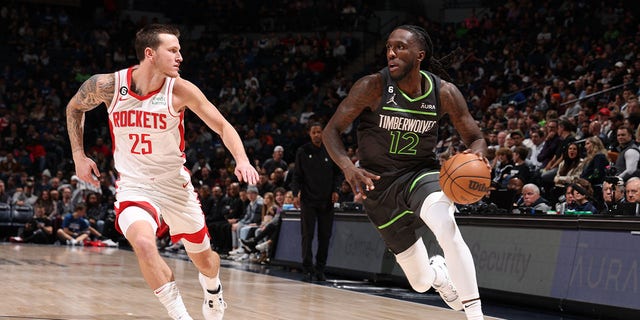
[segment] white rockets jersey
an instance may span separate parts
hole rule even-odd
[[[135,66],[115,72],[115,91],[114,98],[108,108],[109,123],[113,145],[113,154],[116,168],[121,178],[154,179],[173,176],[178,176],[185,162],[183,112],[176,113],[172,106],[172,92],[175,79],[167,77],[159,90],[152,92],[145,96],[139,96],[130,89],[131,76]]]

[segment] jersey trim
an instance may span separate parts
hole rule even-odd
[[[208,229],[205,224],[202,229],[195,233],[190,234],[186,233],[182,233],[173,235],[171,235],[171,240],[174,244],[175,243],[182,239],[185,239],[190,242],[197,244],[203,243],[205,236],[209,235]]]
[[[413,211],[409,210],[406,210],[404,211],[393,218],[388,222],[384,224],[377,227],[379,229],[383,229],[388,227],[394,223],[401,218],[408,214],[413,214]]]
[[[127,208],[131,206],[135,206],[140,208],[148,212],[156,222],[159,227],[160,221],[158,213],[153,205],[145,201],[122,201],[124,202],[119,202],[117,207],[114,207],[115,215],[116,213],[115,226],[117,231],[122,234],[122,231],[119,226],[118,221],[119,215]]]
[[[173,104],[173,90],[175,82],[175,78],[168,78],[168,83],[166,92],[168,104],[167,102],[168,112],[171,116],[178,118],[178,117],[182,117],[183,112],[178,112],[177,115]]]
[[[159,88],[143,96],[141,96],[136,93],[132,90],[131,91],[132,75],[132,71],[138,66],[136,65],[137,66],[132,66],[128,68],[127,73],[127,84],[128,94],[137,99],[141,101],[145,100],[160,92],[161,90],[164,86],[164,80],[163,82]],[[165,80],[166,82],[166,77]]]
[[[382,108],[383,110],[394,111],[410,113],[416,114],[433,116],[437,116],[437,113],[435,112],[429,112],[414,110],[409,109],[397,108],[385,106],[385,107]]]
[[[408,101],[413,102],[418,101],[429,96],[434,89],[434,84],[431,78],[424,71],[420,70],[420,73],[426,78],[429,83],[429,90],[424,94],[420,96],[415,98],[415,99],[410,97],[398,87],[398,90]]]

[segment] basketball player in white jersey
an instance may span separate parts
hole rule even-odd
[[[199,279],[205,295],[202,311],[206,320],[223,318],[226,305],[222,297],[222,289],[219,278],[220,258],[210,247],[208,232],[198,198],[190,181],[190,174],[185,168],[183,116],[186,108],[194,112],[213,130],[218,133],[236,161],[235,175],[241,180],[254,185],[258,180],[258,173],[249,161],[237,132],[195,85],[179,76],[179,68],[183,59],[180,52],[179,29],[166,25],[148,25],[136,33],[135,48],[140,64],[111,74],[98,74],[85,81],[67,106],[67,122],[76,173],[81,179],[97,186],[100,173],[94,161],[86,156],[83,144],[84,114],[103,103],[107,106],[113,145],[115,167],[119,173],[115,209],[117,215],[116,226],[125,236],[134,249],[144,278],[173,319],[192,319],[186,309],[174,280],[173,272],[158,253],[155,235],[161,217],[169,226],[173,242],[182,241],[189,256],[199,271]]]

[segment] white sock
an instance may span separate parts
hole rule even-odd
[[[481,306],[481,301],[478,299],[464,304],[464,309],[466,316],[468,320],[483,320],[483,314]]]
[[[169,315],[172,319],[179,320],[192,320],[187,311],[175,282],[176,281],[172,281],[165,284],[159,288],[153,291],[154,293],[167,310]]]
[[[203,281],[201,281],[201,284],[205,290],[210,291],[217,291],[220,287],[221,282],[220,284],[219,274],[212,278],[208,277],[200,272],[200,276]]]

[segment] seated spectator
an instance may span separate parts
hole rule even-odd
[[[512,206],[508,208],[504,208],[502,209],[507,209],[509,213],[514,208],[512,207],[517,207],[517,202],[522,196],[522,192],[524,184],[522,180],[517,177],[513,177],[515,178],[510,179],[507,186],[507,190],[511,192],[511,194],[513,194],[512,198],[510,199],[511,205]]]
[[[231,250],[231,226],[224,215],[224,195],[220,186],[216,186],[211,189],[211,202],[208,211],[204,211],[205,219],[211,238],[211,248],[220,254],[225,255]]]
[[[564,192],[566,186],[579,177],[582,171],[582,159],[580,156],[580,148],[578,144],[574,142],[571,142],[565,151],[562,156],[562,160],[559,165],[558,170],[554,178],[554,187],[552,191],[552,196],[551,200],[555,203]]]
[[[105,221],[106,215],[106,208],[102,204],[100,199],[102,195],[92,192],[87,195],[85,202],[86,208],[86,216],[89,222],[91,227],[95,229],[101,234],[104,230]]]
[[[57,232],[57,236],[60,241],[68,245],[83,245],[83,242],[89,238],[91,232],[88,220],[85,218],[86,214],[86,205],[83,203],[78,203],[75,207],[74,212],[66,214],[63,219],[61,227]]]
[[[206,166],[202,166],[199,171],[195,172],[192,176],[192,182],[194,186],[198,187],[204,185],[212,186],[216,184],[216,180],[212,173],[211,174],[211,169],[210,169],[207,164]]]
[[[229,224],[229,234],[220,234],[224,237],[228,237],[228,243],[230,247],[227,252],[238,248],[237,245],[234,248],[232,238],[232,234],[230,226],[237,223],[244,215],[244,209],[245,207],[242,200],[240,196],[240,187],[239,183],[235,182],[231,183],[227,189],[227,195],[223,198],[222,203],[222,212],[225,218]]]
[[[281,168],[276,168],[273,172],[270,177],[270,182],[274,189],[277,188],[281,187],[285,187],[285,178],[286,174],[284,170]]]
[[[264,170],[261,171],[264,171],[259,174],[259,179],[256,185],[258,189],[260,194],[265,194],[268,192],[272,192],[274,188],[270,181],[269,176]]]
[[[570,185],[573,191],[573,199],[576,205],[572,209],[577,212],[590,212],[597,215],[598,211],[593,201],[593,190],[589,182],[584,179],[578,178]]]
[[[299,210],[299,204],[296,204],[295,198],[292,191],[290,190],[285,193],[284,197],[283,210]]]
[[[618,213],[622,215],[627,215],[636,216],[640,215],[640,177],[632,177],[627,180],[625,187],[625,192],[626,196],[625,201],[622,201],[619,212]]]
[[[548,120],[543,128],[544,136],[544,142],[543,146],[538,155],[537,159],[540,164],[540,167],[549,171],[552,169],[548,166],[551,161],[554,157],[561,143],[560,138],[557,133],[558,133],[558,120]]]
[[[11,202],[12,197],[6,192],[5,182],[1,179],[0,180],[0,203],[3,203],[10,204]]]
[[[341,203],[348,202],[353,202],[354,200],[354,195],[351,187],[347,181],[343,180],[340,187],[338,191],[338,203],[343,204]]]
[[[530,143],[528,145],[523,142],[531,151],[527,157],[527,162],[537,171],[542,168],[542,163],[538,160],[538,156],[542,150],[545,144],[544,137],[544,133],[537,124],[536,127],[530,129],[529,138]]]
[[[37,195],[34,192],[34,181],[33,177],[28,177],[25,184],[24,188],[17,188],[15,193],[13,194],[12,201],[13,205],[25,206],[29,206],[33,207],[38,199]]]
[[[259,200],[259,195],[257,187],[254,185],[250,185],[247,189],[247,194],[249,201],[249,203],[246,208],[245,213],[243,218],[235,223],[231,227],[233,246],[239,248],[229,253],[233,255],[240,255],[239,259],[243,260],[248,258],[248,254],[245,254],[243,249],[240,246],[240,239],[246,239],[250,231],[258,227],[261,222],[262,204]]]
[[[244,249],[250,253],[258,252],[262,253],[257,262],[265,262],[269,257],[272,247],[277,239],[276,237],[281,221],[281,210],[275,203],[275,196],[271,193],[264,194],[264,202],[262,208],[262,222],[258,228],[246,239],[241,239]]]
[[[288,167],[287,162],[283,160],[284,150],[283,146],[276,146],[273,150],[272,157],[268,159],[264,162],[262,166],[266,173],[268,178],[271,174],[276,168],[280,168],[287,171]]]
[[[522,145],[520,145],[515,147],[512,154],[513,166],[509,174],[509,179],[518,178],[525,184],[529,183],[531,178],[531,171],[529,166],[526,162],[526,158],[529,152],[528,148]]]
[[[451,154],[449,151],[445,151],[438,154],[438,159],[440,166],[443,166],[446,161],[450,158],[451,158]]]
[[[634,174],[637,172],[638,164],[640,160],[640,152],[637,145],[633,139],[634,137],[633,129],[627,126],[622,126],[617,129],[617,140],[619,145],[614,149],[619,153],[615,161],[615,167],[617,170],[617,175],[626,181]]]
[[[502,147],[496,151],[496,158],[494,159],[494,163],[492,173],[492,187],[498,190],[502,190],[506,189],[508,181],[510,178],[510,174],[513,167],[512,157],[512,151],[506,147]]]
[[[50,244],[54,242],[52,222],[46,214],[45,207],[37,203],[34,207],[34,215],[33,219],[26,223],[22,232],[19,237],[13,237],[9,240],[13,242],[19,242],[43,244]]]
[[[283,208],[286,191],[286,189],[282,187],[279,187],[274,190],[275,202],[278,207],[282,210]]]
[[[524,214],[542,212],[546,213],[551,207],[549,203],[546,199],[542,198],[540,194],[540,190],[537,185],[531,184],[527,184],[523,186],[522,193],[522,197],[521,201],[518,201],[518,205],[520,213],[526,213]]]
[[[603,183],[602,195],[603,199],[603,204],[599,211],[602,214],[617,215],[622,213],[619,212],[620,208],[620,204],[624,201],[625,195],[625,185],[623,180],[618,177],[614,179],[607,178]]]
[[[602,142],[597,136],[591,136],[586,139],[585,144],[586,156],[583,162],[584,164],[583,169],[579,177],[585,179],[592,185],[594,192],[594,199],[598,205],[603,203],[602,191],[602,187],[605,177],[605,171],[609,161],[607,157],[607,151]]]
[[[71,187],[67,186],[62,186],[61,189],[61,198],[57,205],[58,211],[60,218],[61,218],[68,213],[70,213],[74,211],[74,204],[72,201],[72,191]],[[52,215],[51,219],[55,218]]]
[[[567,210],[575,210],[575,205],[576,207],[575,201],[573,195],[573,189],[572,185],[568,185],[565,189],[565,193],[564,198],[561,198],[559,202],[555,204],[556,213],[559,214],[565,214]]]

